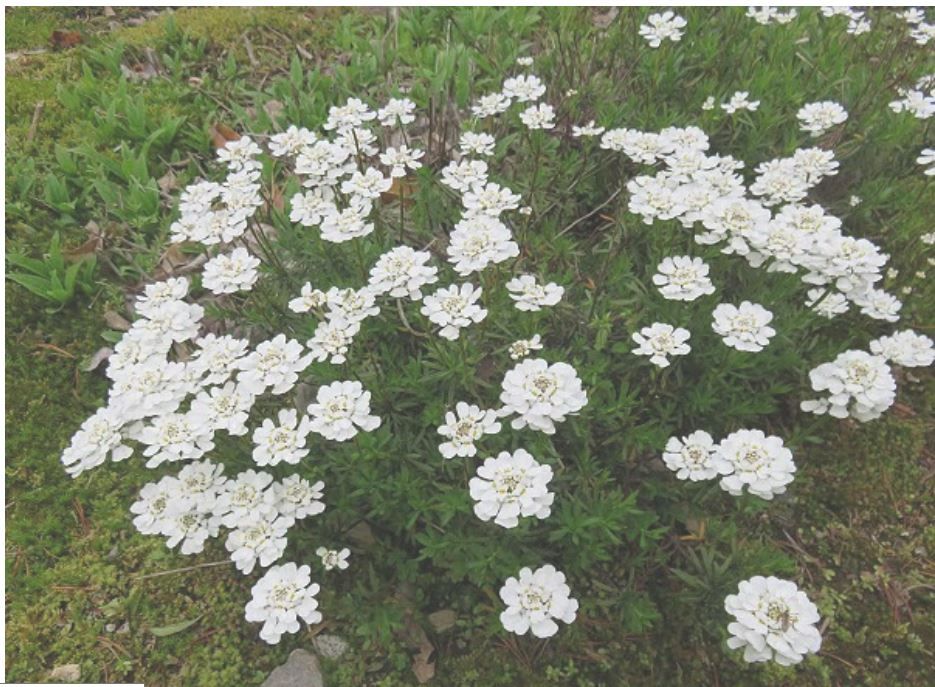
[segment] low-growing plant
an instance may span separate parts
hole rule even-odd
[[[70,261],[63,252],[60,234],[56,231],[51,240],[48,251],[41,260],[17,253],[7,254],[7,263],[22,271],[12,271],[7,274],[8,278],[24,287],[34,294],[61,307],[72,301],[80,294],[91,296],[97,288],[94,280],[96,268],[96,257],[92,254],[83,254]]]
[[[754,662],[796,663],[820,647],[818,608],[791,581],[789,559],[753,546],[686,548],[683,542],[704,541],[704,514],[721,509],[754,512],[790,491],[812,436],[794,409],[871,421],[895,403],[898,369],[932,364],[932,341],[909,330],[869,339],[903,315],[899,298],[881,289],[888,259],[878,243],[851,235],[836,213],[848,212],[832,186],[847,164],[834,153],[853,114],[835,100],[802,102],[776,120],[780,142],[763,157],[732,158],[736,133],[761,104],[743,92],[723,98],[728,121],[701,125],[679,113],[655,128],[605,115],[605,99],[644,77],[662,92],[677,82],[684,20],[670,12],[648,17],[627,36],[647,73],[589,72],[563,53],[523,55],[507,80],[465,48],[410,53],[415,81],[386,84],[376,78],[395,59],[390,48],[337,69],[335,79],[304,72],[297,60],[272,90],[295,125],[279,133],[246,132],[217,148],[222,165],[183,190],[169,241],[193,248],[184,275],[149,284],[136,300],[134,325],[117,344],[106,373],[114,384],[107,405],[86,422],[62,456],[71,475],[141,452],[162,478],[144,486],[132,508],[136,528],[196,555],[222,534],[236,569],[257,579],[245,613],[268,643],[330,616],[350,620],[366,642],[403,664],[409,656],[390,647],[395,638],[411,636],[416,613],[450,604],[477,619],[477,631],[494,638],[505,630],[578,647],[606,620],[642,633],[661,617],[646,589],[655,575],[671,569],[685,607],[722,600],[728,614],[703,628]],[[155,224],[151,203],[122,217],[116,180],[96,188],[118,218]],[[120,170],[148,179],[144,159],[124,153]],[[357,82],[373,104],[326,87]],[[525,662],[537,660],[541,644],[510,644]],[[525,69],[534,63],[563,84],[556,89]],[[411,35],[437,30],[412,18]],[[276,116],[256,115],[258,129],[274,126]],[[550,679],[576,674],[570,668],[553,670]]]

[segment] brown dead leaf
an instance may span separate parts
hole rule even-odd
[[[681,536],[678,538],[682,541],[694,541],[699,542],[705,540],[706,528],[706,520],[700,520],[689,516],[685,521],[685,525],[690,534]]]
[[[42,342],[44,343],[36,343],[37,348],[50,351],[57,355],[71,359],[75,359],[75,356],[67,351],[53,344]]]
[[[239,140],[242,136],[228,126],[220,122],[211,126],[209,132],[213,143],[216,148],[222,148],[230,141]]]
[[[80,258],[84,256],[96,253],[103,247],[103,239],[99,236],[93,236],[75,248],[68,249],[65,252],[66,257],[73,259]]]
[[[164,175],[157,180],[157,184],[162,191],[167,194],[178,188],[177,178],[174,172],[170,168]]]
[[[147,81],[158,75],[158,70],[152,63],[148,62],[134,64],[129,66],[122,64],[120,66],[123,76],[129,80],[134,81]]]
[[[270,118],[275,121],[281,115],[285,108],[285,106],[281,101],[275,100],[269,100],[263,105],[263,109]]]
[[[128,331],[130,328],[130,322],[116,312],[108,309],[104,314],[104,319],[108,326],[112,329],[120,331]]]
[[[72,48],[82,43],[82,37],[80,33],[75,31],[54,30],[51,35],[50,40],[53,49],[62,50]]]
[[[391,187],[385,192],[381,193],[381,201],[384,203],[390,203],[398,201],[402,196],[404,206],[409,207],[415,202],[412,199],[417,187],[414,183],[406,180],[405,178],[393,177]]]
[[[80,369],[86,372],[90,372],[96,369],[113,354],[113,350],[109,347],[102,347],[80,365]]]
[[[369,547],[377,542],[370,527],[366,522],[361,521],[345,533],[349,538],[357,544],[364,547]]]
[[[618,16],[620,11],[618,7],[611,7],[604,12],[592,11],[592,22],[595,27],[601,29],[607,29],[614,20]]]
[[[428,615],[428,621],[436,632],[443,632],[449,629],[455,625],[457,619],[457,615],[453,609],[443,609],[432,613]]]
[[[111,17],[116,16],[116,13],[112,6],[104,6],[103,9],[103,15],[106,17]]]

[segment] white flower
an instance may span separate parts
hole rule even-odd
[[[932,339],[927,336],[918,334],[911,330],[902,330],[890,336],[884,336],[870,342],[870,348],[871,352],[884,358],[890,362],[905,367],[928,367],[935,361],[935,352]]]
[[[355,98],[349,98],[343,106],[333,106],[329,108],[328,118],[323,126],[327,130],[333,130],[338,129],[343,130],[356,128],[361,126],[365,121],[369,121],[376,118],[377,114],[371,111],[368,106],[359,99]]]
[[[179,277],[156,282],[147,285],[144,289],[144,293],[136,298],[135,311],[143,317],[150,317],[160,305],[173,301],[180,301],[187,296],[189,288],[189,280],[184,277]]]
[[[721,108],[729,114],[733,114],[739,110],[744,109],[751,111],[756,111],[761,101],[749,101],[749,92],[743,91],[736,91],[727,102],[721,104]]]
[[[482,288],[476,288],[469,283],[439,289],[432,294],[426,296],[420,311],[432,322],[441,327],[439,334],[444,338],[451,340],[459,339],[460,329],[483,320],[486,316],[488,311],[476,303],[482,294]]]
[[[781,665],[787,666],[799,663],[806,654],[817,652],[821,644],[821,636],[816,626],[820,619],[817,608],[794,583],[773,577],[756,576],[740,583],[737,594],[728,595],[725,599],[725,610],[736,619],[727,626],[731,636],[727,643],[731,649],[744,649],[743,659],[748,662],[761,662],[772,660]]]
[[[742,495],[745,486],[749,493],[770,501],[775,495],[784,493],[787,485],[793,481],[796,468],[790,450],[784,447],[782,439],[774,436],[766,436],[761,430],[750,430],[742,429],[731,434],[720,442],[717,448],[719,459],[728,462],[732,472],[721,478],[720,485],[723,489],[736,496]]]
[[[331,550],[324,547],[317,547],[316,554],[321,558],[323,567],[329,571],[335,568],[341,570],[349,568],[347,560],[351,552],[347,547],[340,550]]]
[[[331,319],[340,319],[349,323],[360,322],[379,313],[379,307],[375,305],[375,294],[367,287],[357,289],[332,287],[326,294],[327,303],[326,318]]]
[[[712,479],[720,475],[729,474],[734,468],[718,453],[716,445],[711,435],[702,430],[698,430],[682,438],[674,436],[669,438],[665,446],[665,450],[662,457],[665,464],[669,469],[675,472],[678,479],[696,481]]]
[[[475,500],[474,513],[483,521],[494,519],[495,524],[508,528],[517,527],[519,517],[534,517],[543,519],[549,516],[555,493],[549,492],[548,485],[553,475],[551,466],[539,464],[526,450],[518,449],[512,453],[504,451],[495,458],[487,458],[477,470],[477,477],[472,478],[469,483],[470,496]]]
[[[485,133],[465,132],[461,135],[459,144],[461,152],[465,155],[472,154],[488,156],[493,154],[496,141],[492,135]]]
[[[522,311],[537,311],[544,307],[556,305],[561,299],[564,293],[564,288],[554,283],[539,285],[534,276],[526,274],[512,279],[505,284],[510,296],[515,302],[515,307]]]
[[[657,273],[651,278],[664,297],[671,300],[692,301],[702,296],[714,293],[715,288],[708,277],[709,267],[701,258],[693,258],[689,256],[676,256],[666,258],[657,266]]]
[[[849,204],[851,207],[855,207],[859,206],[862,202],[862,200],[859,196],[855,195],[851,195],[849,199]]]
[[[388,101],[385,107],[381,108],[378,112],[377,116],[382,126],[386,127],[390,126],[394,126],[398,123],[404,124],[408,124],[415,121],[415,117],[413,113],[415,109],[415,103],[408,98],[398,99],[395,98]]]
[[[238,361],[239,374],[237,382],[256,395],[261,395],[269,386],[272,394],[282,394],[293,388],[298,379],[298,374],[312,363],[312,355],[302,355],[302,346],[295,340],[287,340],[284,334],[280,334],[272,339],[259,344],[254,352]]]
[[[294,562],[282,565],[272,566],[252,588],[252,598],[245,608],[246,621],[263,623],[260,633],[261,639],[271,644],[277,644],[283,634],[299,632],[300,627],[299,618],[311,625],[321,622],[323,616],[317,611],[318,603],[314,596],[320,591],[319,585],[310,583],[310,566],[304,565],[298,568]]]
[[[808,132],[815,136],[819,136],[834,126],[847,120],[848,114],[840,104],[832,101],[823,101],[806,104],[796,113],[801,125],[801,130]]]
[[[346,194],[353,195],[373,200],[379,198],[380,194],[389,190],[392,185],[392,179],[385,177],[375,168],[369,166],[364,173],[354,172],[350,179],[344,181],[341,185],[341,191]]]
[[[295,409],[281,409],[278,413],[278,427],[270,418],[265,419],[260,427],[253,432],[252,439],[255,446],[252,455],[255,462],[261,466],[272,466],[284,462],[295,465],[310,452],[305,446],[305,441],[310,429],[310,418],[303,416],[300,422]]]
[[[300,150],[307,146],[314,144],[317,140],[316,134],[303,127],[299,128],[294,125],[290,125],[286,131],[282,133],[271,135],[269,145],[270,152],[274,157],[292,156],[296,155]]]
[[[182,301],[167,301],[153,308],[147,318],[134,323],[134,329],[138,328],[144,334],[154,341],[167,340],[174,342],[188,341],[197,337],[200,329],[200,323],[204,313],[202,306],[195,304],[189,304]]]
[[[340,313],[336,313],[318,324],[312,337],[306,343],[312,357],[316,361],[328,360],[333,364],[341,364],[345,362],[348,349],[360,327],[360,321],[349,321],[342,317]]]
[[[496,93],[488,94],[481,97],[476,104],[471,107],[472,113],[475,117],[481,119],[504,112],[510,105],[512,101],[509,97],[501,93]]]
[[[882,290],[870,288],[865,291],[856,293],[851,296],[854,303],[860,307],[862,313],[872,318],[889,322],[896,322],[900,319],[899,312],[902,307],[902,302],[894,296]]]
[[[64,451],[61,460],[70,476],[76,477],[86,470],[96,467],[104,463],[109,454],[114,462],[128,458],[133,452],[132,448],[124,444],[124,438],[121,432],[124,422],[120,413],[111,407],[104,407],[97,411],[83,423],[81,427],[72,438],[69,446]]]
[[[605,128],[600,126],[596,126],[593,119],[583,126],[572,126],[572,137],[592,137],[601,135],[605,130]]]
[[[924,46],[935,37],[935,24],[931,24],[924,22],[919,22],[909,33],[910,37],[914,40],[917,45]]]
[[[929,245],[935,245],[935,232],[929,232],[922,235],[921,234],[920,239],[924,244]]]
[[[443,168],[441,182],[453,189],[460,192],[467,192],[474,184],[484,184],[487,180],[487,163],[480,160],[462,160],[459,162],[451,161],[447,166]]]
[[[754,304],[748,301],[743,301],[739,307],[729,304],[720,304],[714,309],[712,326],[715,332],[721,336],[725,344],[738,350],[754,352],[761,351],[769,343],[769,339],[775,335],[775,330],[767,325],[772,321],[773,314],[758,304]]]
[[[508,98],[515,98],[517,102],[526,102],[538,100],[541,96],[545,94],[546,87],[536,75],[522,75],[516,77],[508,78],[503,82],[502,94]]]
[[[134,515],[133,524],[141,534],[150,535],[162,534],[170,522],[180,514],[188,511],[188,504],[178,496],[179,483],[175,477],[166,476],[156,483],[148,483],[141,489],[138,500],[131,505],[130,510]]]
[[[374,224],[365,222],[370,211],[369,207],[365,205],[351,205],[344,209],[324,216],[321,225],[321,238],[332,243],[341,243],[368,235],[374,231]]]
[[[550,129],[554,128],[554,120],[555,116],[554,109],[549,105],[545,103],[531,106],[520,113],[520,120],[531,130],[546,129]]]
[[[464,193],[462,200],[468,216],[483,214],[491,216],[496,218],[505,211],[519,208],[520,195],[512,193],[511,189],[495,183],[488,183],[484,185],[477,183],[471,186],[471,190]]]
[[[249,345],[247,340],[235,338],[231,336],[217,336],[210,333],[194,341],[198,348],[192,354],[189,365],[198,370],[198,374],[203,377],[201,381],[202,386],[221,384],[227,381],[236,369],[236,364],[247,352]]]
[[[922,149],[920,156],[916,160],[918,164],[926,167],[924,174],[928,176],[935,175],[935,149],[931,148]]]
[[[639,28],[639,34],[645,38],[651,47],[658,48],[663,40],[679,41],[683,34],[682,30],[687,24],[686,20],[670,11],[659,13],[648,15],[647,24],[642,24]]]
[[[645,327],[632,335],[633,340],[638,344],[638,348],[633,350],[634,354],[650,356],[650,362],[659,367],[664,368],[669,366],[668,355],[684,355],[690,352],[690,346],[686,343],[690,337],[690,332],[682,328],[675,328],[671,325],[657,322],[649,327]]]
[[[806,305],[820,315],[829,319],[848,311],[848,302],[845,296],[836,292],[821,288],[815,288],[808,291]]]
[[[521,66],[531,66],[534,61],[532,57],[528,56],[521,56],[516,59],[516,63]]]
[[[834,417],[842,419],[850,416],[862,422],[876,419],[895,402],[896,384],[889,367],[883,357],[856,350],[851,350],[838,355],[834,361],[822,364],[810,371],[809,376],[813,390],[827,393],[827,397],[801,402],[802,411],[818,414],[828,413]]]
[[[217,497],[224,491],[227,478],[223,476],[224,466],[205,460],[187,464],[174,480],[175,489],[174,498],[185,504],[185,510],[194,510],[213,514],[216,510]]]
[[[463,219],[457,223],[449,238],[448,257],[454,268],[462,277],[482,270],[492,263],[498,264],[519,255],[519,248],[507,226],[498,219],[488,215],[480,214]]]
[[[234,528],[259,514],[270,520],[275,516],[276,510],[271,499],[272,491],[269,487],[273,479],[269,473],[255,471],[251,469],[238,474],[236,478],[225,483],[222,491],[218,494],[214,512],[224,526]]]
[[[445,416],[445,424],[438,427],[438,434],[449,439],[438,446],[443,458],[450,459],[456,456],[467,457],[476,455],[477,451],[474,442],[478,440],[485,434],[495,434],[500,431],[501,425],[497,420],[497,412],[493,410],[481,410],[480,407],[462,402],[457,402],[454,412],[448,411]]]
[[[288,306],[291,311],[298,313],[304,313],[324,305],[327,300],[325,292],[313,288],[310,282],[306,282],[302,287],[300,296],[289,301]]]
[[[145,466],[153,468],[165,461],[175,462],[185,460],[196,460],[214,448],[213,438],[214,430],[209,424],[199,422],[190,414],[167,413],[154,418],[151,424],[142,427],[138,434],[139,441],[147,445],[142,454],[149,458]]]
[[[424,156],[424,151],[416,149],[410,149],[405,144],[398,147],[400,148],[389,147],[380,156],[380,160],[382,164],[390,168],[390,177],[406,177],[406,169],[416,170],[422,167],[422,163],[418,160]]]
[[[181,510],[167,519],[161,533],[168,538],[166,543],[169,548],[173,548],[181,543],[180,552],[184,555],[193,555],[203,552],[206,539],[218,536],[220,524],[219,519],[210,513],[194,510]]]
[[[214,386],[201,391],[192,401],[190,412],[192,422],[216,430],[224,430],[233,436],[239,436],[247,433],[246,423],[257,396],[243,386],[230,381],[221,386]]]
[[[360,381],[338,381],[318,388],[316,402],[308,405],[308,413],[312,419],[310,426],[311,430],[331,440],[346,441],[357,435],[358,428],[368,432],[373,431],[381,425],[381,419],[370,414],[370,391],[364,391]]]
[[[567,415],[575,414],[587,404],[587,396],[573,367],[561,362],[550,365],[543,359],[528,359],[518,364],[504,376],[500,398],[505,412],[519,414],[511,423],[512,429],[522,429],[528,425],[532,429],[549,434],[555,433],[554,422],[562,422]]]
[[[427,264],[432,255],[424,251],[416,251],[407,246],[399,246],[381,255],[370,272],[369,283],[376,293],[387,293],[393,297],[408,297],[413,300],[420,300],[422,297],[421,286],[437,282],[437,268]]]
[[[325,510],[325,505],[321,500],[323,496],[324,482],[318,481],[313,484],[298,475],[294,474],[280,482],[273,482],[271,486],[271,501],[280,515],[297,520],[310,516],[319,514]]]
[[[240,171],[246,169],[253,169],[258,168],[262,165],[257,161],[253,159],[263,151],[259,147],[250,137],[244,136],[238,139],[229,141],[217,151],[219,161],[227,164],[228,168],[232,171]]]
[[[279,516],[270,517],[259,513],[243,518],[235,528],[231,530],[225,542],[225,547],[229,551],[237,569],[246,574],[251,574],[257,562],[265,568],[280,558],[286,549],[288,529],[294,524],[292,519]]]
[[[307,227],[318,226],[325,217],[337,213],[337,208],[334,201],[334,191],[329,187],[317,187],[294,195],[291,200],[290,220]]]
[[[709,111],[715,109],[716,103],[714,96],[708,96],[702,103],[701,109],[705,111]]]
[[[511,343],[508,349],[510,357],[515,360],[521,359],[527,356],[530,352],[542,349],[541,338],[539,334],[535,334],[531,339],[521,339]]]
[[[203,283],[204,287],[216,294],[232,293],[251,290],[259,275],[256,268],[260,265],[260,260],[253,256],[244,247],[237,247],[231,253],[217,256],[208,261],[204,266]]]
[[[526,566],[519,571],[519,578],[512,577],[508,578],[499,593],[501,599],[508,607],[500,615],[501,622],[507,631],[522,635],[531,630],[532,634],[539,638],[552,637],[558,630],[557,619],[569,625],[575,620],[578,607],[578,601],[570,596],[570,589],[566,583],[564,574],[558,571],[551,565],[545,565],[533,571]]]

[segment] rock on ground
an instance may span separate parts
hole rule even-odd
[[[262,684],[261,687],[324,687],[324,682],[317,656],[303,649],[296,649],[290,655],[286,663],[276,668]]]

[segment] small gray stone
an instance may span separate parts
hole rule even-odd
[[[334,659],[338,658],[344,654],[348,648],[348,643],[338,635],[323,633],[316,636],[312,641],[314,647],[318,654],[325,658]]]
[[[290,655],[286,663],[276,668],[261,685],[261,687],[324,687],[324,680],[322,676],[318,659],[315,655],[303,649],[296,649]]]

